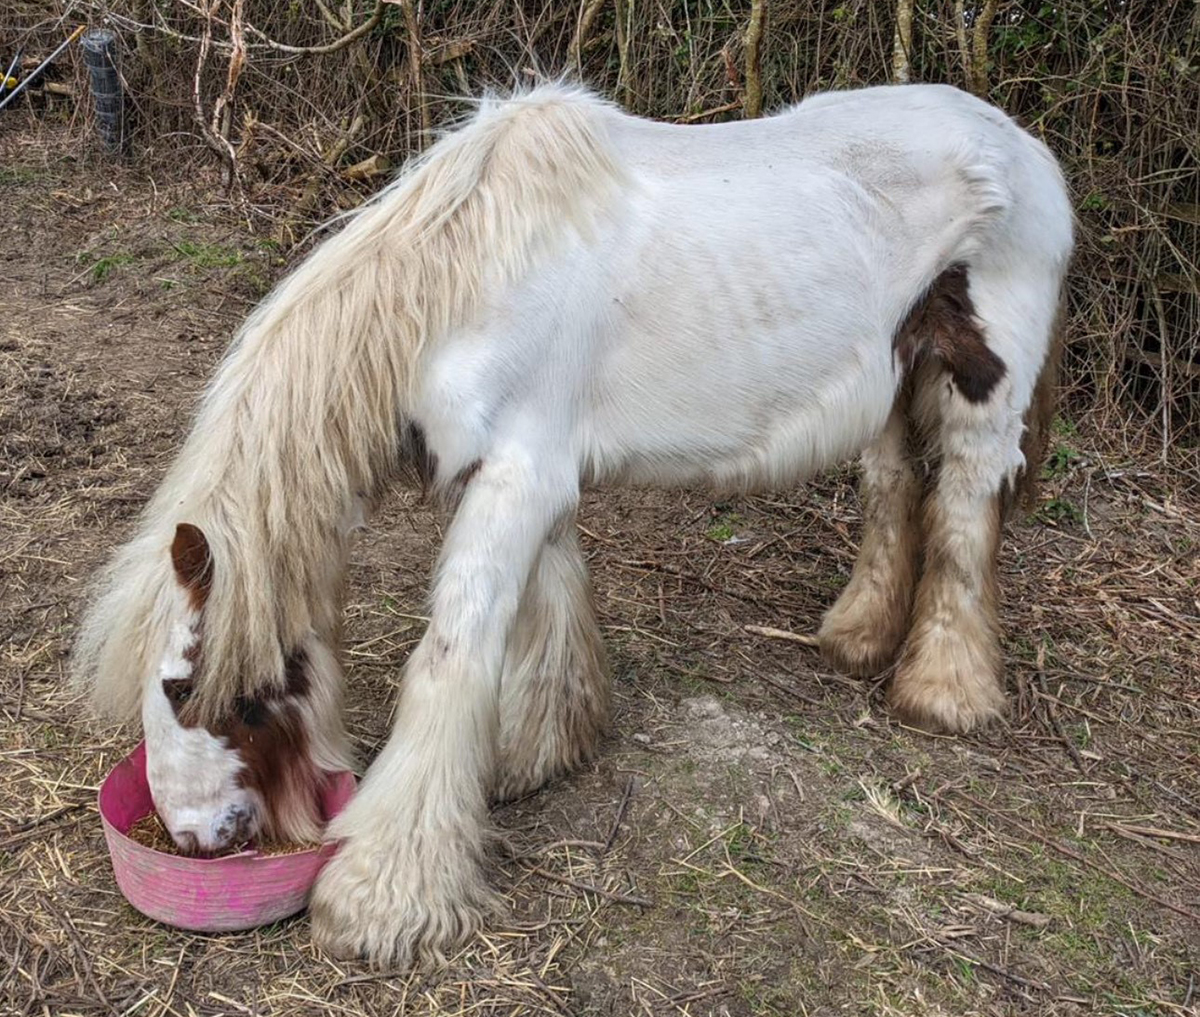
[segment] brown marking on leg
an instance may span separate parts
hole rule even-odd
[[[818,635],[822,655],[835,667],[850,674],[868,676],[879,672],[893,661],[909,627],[913,592],[919,567],[921,540],[920,507],[923,485],[908,450],[907,396],[901,395],[881,436],[863,455],[863,471],[860,489],[864,506],[864,532],[849,584],[823,619]]]
[[[892,708],[907,723],[931,731],[966,732],[1002,715],[1005,708],[997,610],[996,559],[1001,531],[1001,494],[992,495],[981,513],[949,519],[946,506],[935,489],[925,508],[925,561],[914,604],[912,628],[887,698]]]
[[[893,349],[905,372],[911,371],[922,356],[932,356],[939,360],[949,372],[955,387],[968,402],[975,404],[985,402],[1006,374],[1005,363],[988,346],[969,295],[967,266],[954,265],[944,271],[935,281],[926,295],[910,311],[894,336]]]
[[[448,514],[453,514],[457,509],[470,483],[484,464],[482,459],[475,459],[466,466],[459,470],[444,488],[438,492],[438,502],[441,509]]]

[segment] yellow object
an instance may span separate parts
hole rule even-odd
[[[0,88],[14,88],[17,83],[17,79],[10,76],[0,81]]]

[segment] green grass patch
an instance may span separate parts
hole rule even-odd
[[[724,511],[716,516],[706,533],[708,539],[721,543],[726,543],[735,537],[737,528],[743,521],[742,517],[736,512],[730,511]]]
[[[187,241],[179,241],[172,245],[178,255],[197,268],[218,268],[231,267],[241,264],[244,260],[244,255],[234,248],[217,244],[204,244]]]
[[[0,166],[0,185],[16,186],[32,184],[38,181],[45,175],[43,171],[31,167],[9,166]]]
[[[100,256],[91,251],[85,251],[77,255],[77,262],[90,267],[88,273],[93,284],[98,285],[102,283],[112,275],[117,270],[137,260],[135,255],[127,252],[122,252]]]
[[[1055,524],[1082,524],[1083,516],[1082,510],[1069,499],[1056,497],[1049,500],[1040,507],[1037,514],[1043,521]]]

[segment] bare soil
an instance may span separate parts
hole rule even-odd
[[[1005,645],[1012,710],[1008,723],[970,738],[934,738],[900,726],[881,701],[886,677],[866,683],[833,674],[809,647],[748,632],[747,624],[810,634],[850,574],[860,514],[848,468],[791,491],[719,501],[698,492],[606,492],[588,495],[581,525],[615,672],[615,728],[594,765],[496,813],[504,838],[494,872],[512,913],[436,975],[381,974],[318,954],[303,916],[243,935],[197,936],[153,924],[126,905],[113,880],[94,801],[99,781],[137,737],[99,727],[64,685],[65,663],[83,583],[130,529],[186,429],[198,394],[239,321],[285,265],[278,251],[228,216],[220,198],[95,164],[75,165],[44,143],[25,146],[9,135],[0,169],[4,262],[0,309],[0,1014],[215,1014],[942,1015],[1200,1014],[1200,499],[1194,477],[1155,457],[1126,455],[1085,417],[1059,420],[1039,513],[1011,524],[1002,556]],[[348,616],[349,720],[365,765],[378,749],[419,619],[438,534],[434,516],[414,495],[398,491],[355,553]]]

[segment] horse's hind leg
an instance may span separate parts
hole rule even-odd
[[[500,752],[495,794],[501,800],[515,798],[592,757],[608,721],[610,696],[607,669],[588,576],[572,517],[562,521],[544,546],[530,576],[508,642],[502,676]]]
[[[874,675],[892,662],[907,632],[920,551],[920,505],[922,485],[907,447],[906,393],[900,394],[882,433],[863,454],[860,493],[864,506],[864,528],[860,548],[848,586],[824,617],[818,636],[822,653],[836,668],[855,675]]]
[[[997,606],[996,560],[1005,502],[1024,463],[1021,446],[1024,417],[1045,359],[1058,301],[1055,272],[972,271],[940,280],[942,301],[935,302],[924,343],[941,370],[922,372],[914,397],[914,412],[931,438],[937,464],[936,481],[924,508],[924,564],[913,608],[912,626],[888,699],[900,717],[924,728],[963,732],[1002,714],[1005,704]]]

